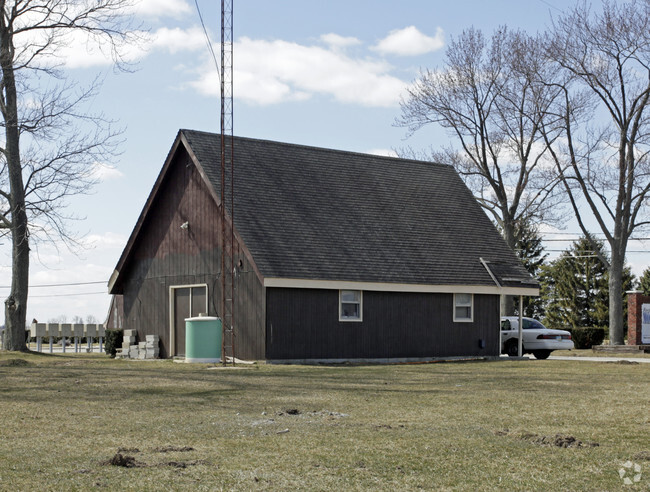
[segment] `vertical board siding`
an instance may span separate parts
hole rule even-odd
[[[170,336],[170,287],[197,284],[208,284],[208,315],[219,316],[221,294],[220,269],[220,221],[217,207],[199,173],[185,152],[178,152],[158,194],[159,199],[154,202],[140,233],[138,242],[134,247],[133,258],[122,273],[126,279],[124,283],[124,329],[137,329],[141,341],[148,334],[157,334],[161,341],[161,358],[171,357]],[[245,359],[260,359],[264,357],[264,290],[252,266],[244,254],[237,254],[234,263],[243,262],[235,277],[235,312],[236,356]],[[235,243],[234,250],[241,253],[241,245]],[[188,228],[180,228],[187,221]]]
[[[334,359],[431,357],[450,356],[499,355],[499,297],[495,295],[474,295],[474,323],[453,323],[453,294],[404,293],[363,291],[363,322],[338,321],[338,291],[332,290],[267,288],[267,358],[272,360],[293,359]],[[485,348],[480,348],[479,342],[484,339]]]

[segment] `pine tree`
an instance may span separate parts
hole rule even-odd
[[[544,253],[544,248],[542,244],[542,239],[537,226],[526,222],[519,222],[515,228],[516,242],[516,252],[524,266],[533,277],[538,278],[540,275],[548,254]],[[544,314],[544,304],[541,296],[536,297],[528,296],[523,298],[523,315],[529,317],[541,318]],[[515,313],[518,313],[518,300],[515,304]]]
[[[650,266],[643,271],[643,272],[639,280],[639,290],[642,291],[645,296],[650,296]]]
[[[541,276],[543,301],[546,305],[545,322],[550,327],[607,327],[609,322],[609,282],[607,269],[599,259],[597,253],[606,255],[602,242],[597,245],[599,252],[594,251],[589,241],[583,238],[575,243],[557,259],[543,269]],[[623,295],[632,285],[633,278],[630,268],[625,267],[623,277]]]

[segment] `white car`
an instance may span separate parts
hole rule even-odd
[[[532,318],[523,317],[523,340],[522,353],[531,353],[538,359],[547,359],[553,350],[570,350],[574,348],[574,344],[568,331],[562,330],[548,329],[540,322]],[[518,356],[518,336],[519,316],[501,317],[501,352],[510,356]]]

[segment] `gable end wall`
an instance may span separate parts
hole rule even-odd
[[[221,298],[219,233],[221,229],[218,210],[202,177],[184,149],[180,147],[143,224],[130,260],[121,273],[124,284],[124,329],[137,329],[140,341],[148,334],[157,334],[161,341],[161,358],[170,357],[172,350],[170,346],[170,286],[208,284],[208,315],[218,316]],[[264,357],[264,289],[251,265],[237,243],[235,262],[242,261],[236,280],[235,326],[236,330],[236,356],[243,359],[260,359]],[[187,221],[188,228],[180,228]]]

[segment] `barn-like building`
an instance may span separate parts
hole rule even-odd
[[[234,214],[235,294],[233,299],[237,358],[283,362],[412,359],[458,356],[496,356],[500,351],[499,313],[500,295],[538,295],[538,285],[509,248],[453,168],[447,165],[237,137],[234,138]],[[161,336],[161,358],[185,355],[184,319],[202,313],[218,317],[221,297],[220,142],[220,135],[190,130],[180,130],[110,280],[109,293],[116,296],[107,325],[137,330],[141,340],[149,333]],[[230,229],[232,216],[226,199],[226,229]]]

